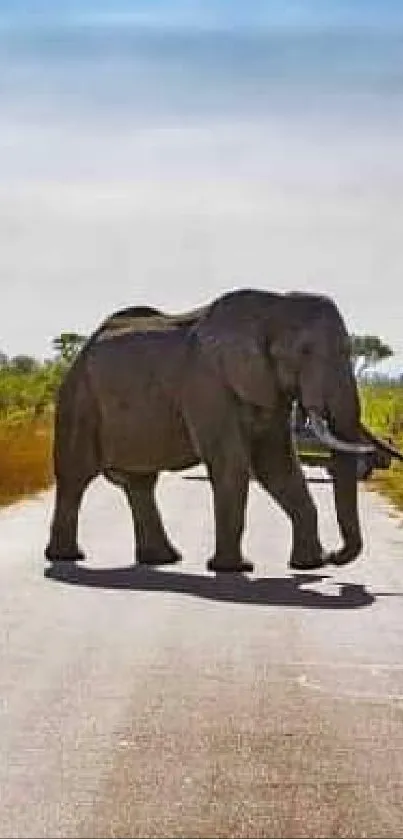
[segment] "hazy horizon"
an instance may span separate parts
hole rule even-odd
[[[330,294],[336,299],[351,331],[378,334],[395,349],[397,366],[403,367],[402,303],[403,163],[403,11],[398,2],[375,0],[353,2],[285,0],[276,3],[217,0],[147,0],[59,3],[9,0],[0,13],[0,267],[3,285],[3,305],[0,320],[0,349],[11,355],[22,352],[42,357],[51,355],[51,338],[65,329],[88,333],[104,315],[120,306],[148,303],[175,311],[195,305],[233,287],[250,286],[280,291],[303,289]]]

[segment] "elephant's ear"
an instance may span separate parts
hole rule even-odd
[[[205,323],[196,328],[198,342],[201,352],[226,386],[230,388],[241,400],[251,404],[263,407],[270,407],[273,403],[275,392],[274,372],[271,367],[269,357],[265,352],[264,343],[253,330],[225,329],[215,332],[211,331]]]

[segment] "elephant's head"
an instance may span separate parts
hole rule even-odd
[[[274,361],[280,387],[298,401],[305,411],[313,431],[320,440],[337,454],[364,454],[376,451],[403,460],[403,456],[392,444],[378,438],[361,423],[359,395],[351,360],[350,339],[343,320],[334,302],[328,298],[294,292],[284,297],[285,324],[281,319],[274,338],[270,343],[270,354]]]
[[[372,454],[374,463],[381,454],[396,457],[403,460],[403,456],[390,444],[380,440],[362,424],[360,414],[360,401],[350,355],[350,341],[343,319],[332,300],[291,293],[284,300],[283,308],[285,318],[270,345],[270,353],[273,359],[280,386],[303,406],[312,430],[319,440],[333,450],[334,467],[333,471],[335,503],[338,521],[344,544],[342,550],[335,555],[335,561],[341,565],[360,553],[362,543],[357,506],[357,454]]]
[[[344,543],[339,559],[340,564],[358,554],[361,548],[361,537],[357,511],[356,455],[382,450],[403,460],[403,456],[393,447],[379,440],[361,424],[359,396],[350,358],[350,344],[347,330],[336,304],[326,297],[300,293],[281,295],[247,290],[230,294],[215,303],[202,326],[203,336],[219,363],[222,372],[239,397],[251,403],[276,410],[279,398],[299,401],[308,417],[313,431],[334,453],[334,488],[337,516]]]
[[[300,403],[308,417],[313,429],[325,444],[329,444],[337,451],[356,453],[360,434],[360,408],[357,388],[350,358],[350,346],[349,337],[343,320],[333,301],[323,297],[298,293],[293,293],[284,297],[277,309],[276,320],[269,339],[268,348],[280,389]]]

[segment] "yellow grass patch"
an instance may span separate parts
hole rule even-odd
[[[18,499],[48,487],[53,482],[52,456],[53,424],[51,417],[44,419],[19,418],[15,420],[8,419],[0,421],[0,504],[8,504]]]

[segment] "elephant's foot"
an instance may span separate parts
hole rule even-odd
[[[253,572],[255,566],[249,561],[245,560],[240,556],[235,562],[233,558],[229,559],[224,557],[214,556],[207,563],[207,570],[219,573],[232,573]]]
[[[295,570],[299,570],[303,571],[310,570],[316,570],[322,568],[329,563],[329,559],[325,553],[322,556],[315,559],[311,559],[302,561],[302,562],[298,559],[291,558],[289,564],[289,568]]]
[[[310,551],[305,543],[302,547],[294,545],[289,563],[289,567],[294,570],[299,570],[303,571],[308,570],[317,570],[327,565],[329,558],[322,549],[319,543],[315,542]]]
[[[136,553],[136,561],[138,565],[151,566],[160,566],[178,563],[182,560],[181,555],[171,546],[164,546],[160,549],[154,548],[146,548],[138,549]]]
[[[58,546],[50,543],[46,546],[44,554],[46,559],[52,562],[59,561],[80,561],[86,559],[85,554],[77,545],[67,546]]]

